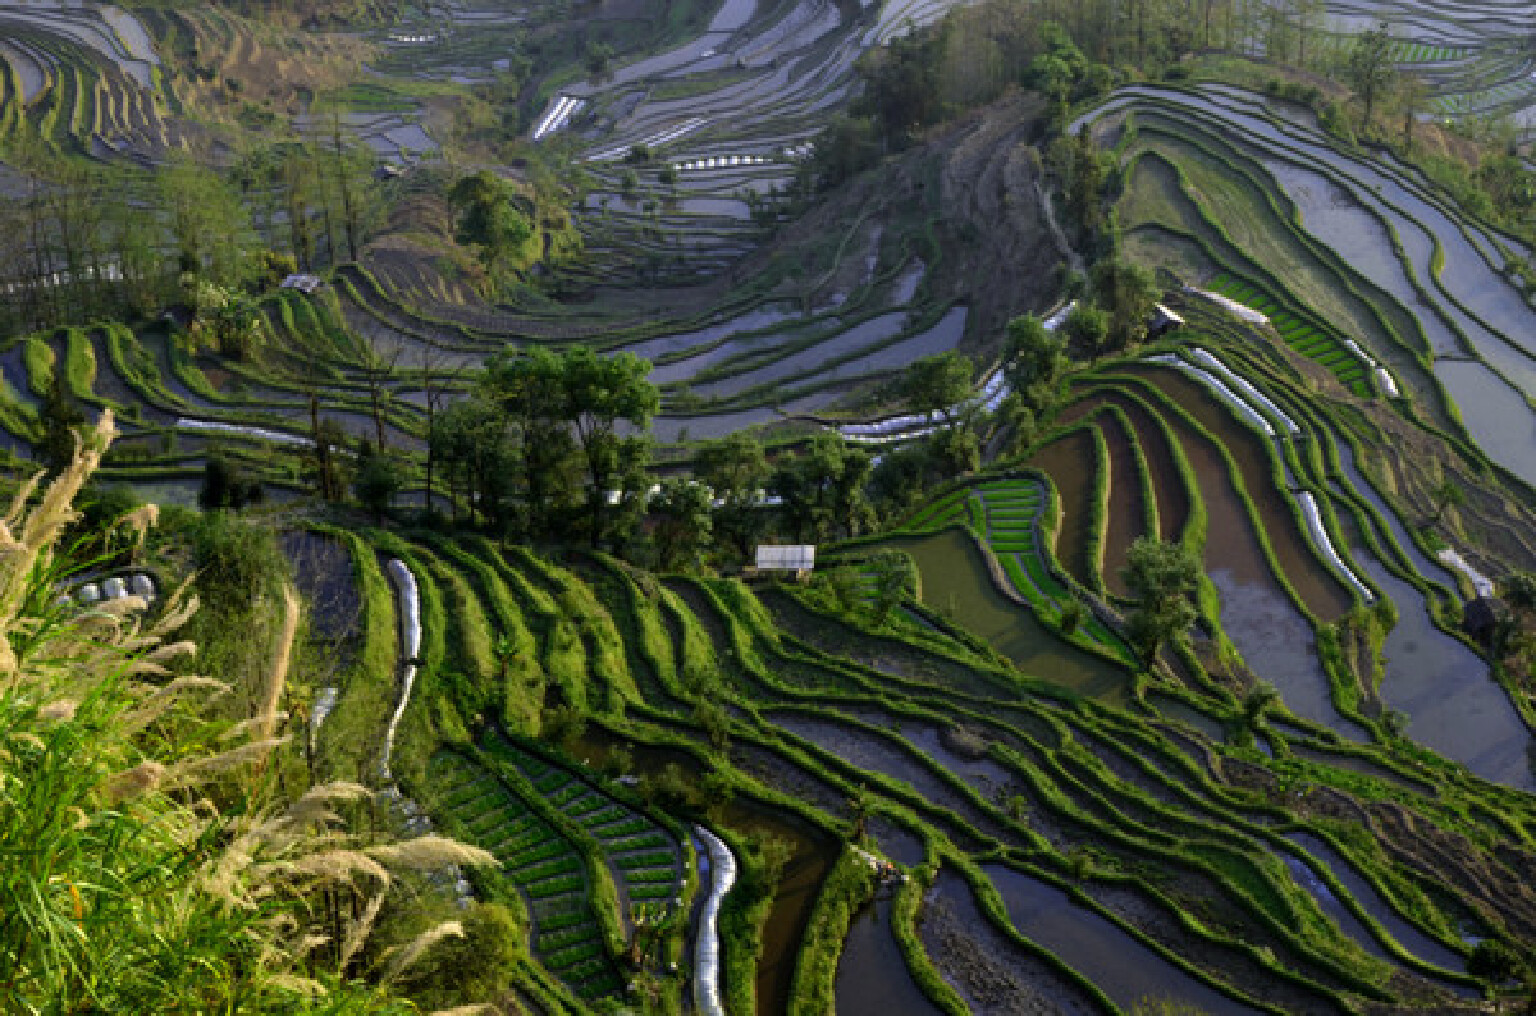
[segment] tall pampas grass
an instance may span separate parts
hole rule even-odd
[[[351,966],[362,954],[398,871],[441,863],[487,864],[489,855],[434,837],[402,844],[366,843],[348,830],[341,815],[371,793],[355,783],[313,787],[291,801],[277,797],[270,781],[250,778],[280,745],[277,708],[299,619],[298,599],[288,591],[278,646],[254,714],[219,737],[176,738],[191,713],[229,690],[213,676],[171,676],[169,666],[197,649],[175,635],[198,607],[185,586],[164,599],[157,617],[146,621],[141,602],[80,609],[54,604],[59,539],[74,515],[72,503],[114,435],[110,414],[84,434],[70,465],[45,486],[29,478],[0,517],[0,1012],[264,1012],[348,1014],[411,1011],[388,997],[387,982],[453,930],[444,926],[385,957],[376,986],[361,984]],[[152,509],[136,513],[130,524],[140,535],[157,517]]]

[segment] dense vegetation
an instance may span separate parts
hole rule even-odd
[[[886,0],[878,5],[274,2],[0,10],[0,421],[14,502],[0,536],[0,1007],[8,1011],[581,1012],[1457,1012],[1531,996],[1536,872],[1536,495],[1532,181],[1516,110],[1536,100],[1523,26],[1496,7],[1453,18],[1426,2],[1381,27],[1337,21],[1343,4]],[[761,543],[815,544],[815,567],[787,576],[753,567]]]

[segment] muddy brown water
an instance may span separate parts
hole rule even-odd
[[[969,535],[955,528],[932,536],[891,539],[877,545],[882,548],[899,549],[911,555],[920,572],[922,601],[929,607],[945,613],[1003,653],[1026,674],[1067,687],[1077,693],[1103,701],[1121,703],[1127,700],[1129,680],[1125,671],[1116,664],[1068,644],[1044,627],[1029,609],[1006,598],[994,585],[980,550]]]
[[[1179,540],[1188,519],[1190,506],[1189,493],[1178,469],[1168,440],[1152,415],[1140,404],[1122,393],[1105,391],[1090,395],[1062,414],[1065,420],[1077,406],[1116,405],[1125,413],[1146,460],[1158,516],[1159,536],[1165,540]]]
[[[1028,464],[1047,474],[1055,485],[1061,519],[1054,551],[1063,568],[1085,586],[1095,589],[1098,585],[1087,553],[1093,529],[1093,501],[1097,466],[1093,440],[1086,430],[1080,430],[1053,442],[1032,457]]]
[[[1240,422],[1200,384],[1173,369],[1137,367],[1125,372],[1154,382],[1228,450],[1238,469],[1282,570],[1311,612],[1324,621],[1332,621],[1350,611],[1354,601],[1346,588],[1318,558],[1301,524],[1276,486],[1270,467],[1270,451],[1261,437]]]
[[[923,993],[909,970],[892,927],[893,909],[891,900],[878,898],[852,919],[836,971],[835,996],[837,1012],[851,1015],[863,1013],[885,1013],[891,1016],[920,1016],[942,1012]]]
[[[1142,477],[1134,452],[1132,438],[1120,420],[1108,414],[1101,414],[1098,419],[1109,450],[1110,482],[1102,570],[1105,585],[1109,592],[1120,596],[1128,595],[1129,591],[1121,576],[1132,542],[1146,532],[1145,503],[1142,486]]]
[[[1314,648],[1314,631],[1277,582],[1259,546],[1254,525],[1214,445],[1170,413],[1164,416],[1197,478],[1200,494],[1207,510],[1206,569],[1219,594],[1221,626],[1250,666],[1279,690],[1287,707],[1298,715],[1319,722],[1348,737],[1359,739],[1365,735],[1353,724],[1339,716],[1333,704],[1329,682]]]
[[[1209,1014],[1255,1012],[1175,966],[1114,923],[1099,914],[1075,904],[1065,891],[1017,870],[993,864],[982,869],[999,891],[1016,930],[1051,952],[1089,980],[1126,1011],[1144,1001],[1174,1002]]]

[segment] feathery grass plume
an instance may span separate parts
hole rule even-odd
[[[179,677],[158,688],[145,679],[168,676],[165,664],[196,649],[174,635],[198,606],[185,584],[157,602],[158,620],[113,608],[80,610],[57,596],[57,540],[72,515],[71,503],[112,436],[111,414],[105,414],[64,471],[34,498],[39,482],[32,478],[0,518],[0,849],[0,1012],[275,1012],[345,1016],[405,1011],[382,989],[347,979],[344,970],[364,945],[394,880],[385,864],[363,852],[359,838],[347,832],[336,807],[369,796],[356,783],[315,787],[291,803],[274,797],[275,780],[263,781],[242,797],[221,774],[267,756],[279,741],[259,736],[274,720],[270,710],[215,754],[186,707],[228,687],[208,677]],[[320,892],[352,893],[365,901],[358,918],[332,929]]]
[[[422,871],[454,865],[478,867],[499,867],[500,863],[489,851],[433,834],[429,834],[406,841],[367,848],[370,855],[386,864]]]
[[[276,731],[278,709],[290,665],[291,652],[296,636],[301,614],[300,601],[296,591],[290,583],[285,583],[282,590],[284,604],[283,623],[277,639],[277,647],[272,664],[267,676],[263,701],[256,716],[260,724],[260,738],[271,738]]]
[[[39,564],[46,566],[50,550],[66,526],[75,516],[71,503],[95,468],[115,433],[111,410],[104,410],[94,430],[77,436],[74,459],[46,488],[38,505],[29,511],[26,506],[36,485],[36,478],[22,484],[0,530],[0,630],[8,630],[15,624],[33,588]],[[0,639],[0,690],[15,683],[18,677],[18,661],[8,639]],[[17,526],[21,528],[19,538],[14,534]]]
[[[389,952],[389,962],[383,977],[386,982],[392,981],[417,961],[429,949],[434,945],[449,937],[464,937],[463,925],[457,921],[445,921],[424,932],[405,945]]]

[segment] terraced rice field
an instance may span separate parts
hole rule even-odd
[[[525,798],[488,770],[455,752],[435,756],[428,773],[439,803],[434,809],[473,842],[482,843],[501,862],[506,879],[525,897],[534,928],[533,949],[542,963],[581,995],[589,999],[613,993],[620,985],[601,927],[592,909],[596,905],[577,846],[529,807]]]
[[[1502,271],[1510,258],[1521,253],[1509,240],[1461,213],[1390,159],[1366,160],[1338,151],[1308,122],[1240,90],[1219,86],[1184,91],[1136,86],[1120,92],[1082,124],[1136,119],[1138,143],[1176,170],[1138,178],[1128,197],[1126,227],[1152,249],[1165,237],[1177,237],[1189,261],[1180,267],[1188,276],[1276,314],[1280,339],[1309,354],[1361,397],[1368,378],[1353,373],[1366,358],[1385,367],[1401,388],[1446,427],[1463,426],[1495,462],[1529,483],[1536,479],[1536,414],[1522,402],[1536,392],[1536,351],[1529,339],[1536,316]],[[1201,180],[1198,197],[1184,181]]]
[[[1264,437],[1217,397],[1163,364],[1108,363],[1075,383],[1062,423],[1105,451],[1109,482],[1136,490],[1140,511],[1102,516],[1104,570],[1131,526],[1204,546],[1215,583],[1208,622],[1280,688],[1285,705],[1245,741],[1223,671],[1141,699],[1111,640],[1113,614],[1066,635],[1053,624],[1065,602],[1093,594],[1057,564],[1047,536],[1061,529],[1052,484],[1032,470],[979,478],[942,493],[877,548],[911,552],[923,589],[877,628],[796,586],[673,578],[643,591],[633,571],[579,552],[557,563],[522,548],[421,534],[372,534],[380,550],[410,562],[424,602],[421,689],[402,725],[403,737],[422,737],[450,695],[459,714],[492,717],[472,743],[439,743],[423,772],[401,781],[452,832],[484,845],[504,861],[503,882],[532,915],[534,956],[583,999],[621,996],[620,936],[632,905],[669,903],[690,890],[676,818],[637,803],[669,769],[695,795],[713,772],[731,779],[728,803],[712,805],[712,824],[727,836],[789,830],[789,888],[766,909],[762,955],[727,976],[726,997],[788,998],[819,899],[858,800],[868,849],[899,859],[914,877],[880,914],[920,997],[982,999],[988,983],[1086,1011],[1151,995],[1217,1011],[1333,1012],[1342,1005],[1421,992],[1447,1000],[1468,991],[1463,935],[1527,921],[1516,874],[1494,861],[1426,871],[1423,860],[1445,849],[1428,831],[1456,812],[1457,849],[1479,859],[1478,832],[1536,821],[1479,776],[1524,786],[1530,779],[1511,765],[1528,739],[1513,709],[1479,727],[1481,745],[1442,735],[1438,692],[1390,645],[1383,694],[1444,751],[1473,769],[1366,739],[1357,675],[1310,650],[1331,626],[1305,590],[1310,580],[1344,586],[1295,516],[1267,518],[1266,497],[1290,512],[1301,489],[1316,493],[1342,559],[1374,584],[1405,583],[1428,607],[1449,594],[1407,537],[1395,508],[1353,466],[1355,442],[1384,443],[1365,413],[1319,410],[1309,399],[1295,350],[1242,338],[1236,325],[1191,297],[1187,312],[1225,368],[1300,430]],[[620,749],[640,785],[627,790],[532,739],[552,688],[596,718],[577,754],[598,762]],[[874,983],[893,955],[878,939],[844,951],[838,984]],[[1246,640],[1274,625],[1298,627],[1278,649]],[[700,701],[723,708],[723,734],[703,729]],[[1251,567],[1252,594],[1220,572]],[[345,689],[336,716],[357,715],[360,699]],[[359,539],[353,560],[365,573],[375,552]],[[1340,836],[1339,816],[1368,816],[1352,835]],[[976,584],[976,599],[944,603],[965,581]],[[830,557],[868,555],[868,544],[827,551]],[[1478,910],[1450,904],[1445,879]],[[500,665],[488,631],[513,648]],[[1392,587],[1404,613],[1412,596]],[[1280,651],[1301,652],[1291,670]]]

